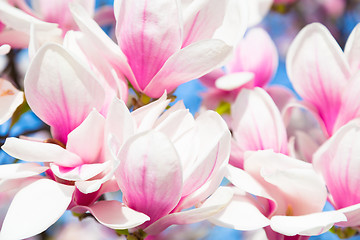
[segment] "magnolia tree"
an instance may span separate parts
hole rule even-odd
[[[358,235],[360,230],[360,119],[360,24],[353,28],[350,35],[342,38],[337,31],[331,30],[339,42],[347,38],[344,51],[324,24],[310,22],[308,9],[303,9],[305,2],[260,0],[116,0],[110,5],[95,8],[95,1],[82,0],[50,1],[0,0],[0,54],[5,63],[0,76],[0,102],[1,146],[3,159],[0,166],[1,240],[54,238],[59,239],[186,239],[203,238],[209,231],[210,226],[215,225],[241,231],[244,239],[306,239],[330,231],[343,239]],[[287,30],[289,37],[273,41],[267,30],[265,17],[269,11],[290,16],[292,20],[302,17],[301,30],[293,27]],[[194,115],[190,113],[176,89],[195,78],[205,86],[202,105]],[[331,4],[315,0],[307,6],[323,13],[321,21],[325,24],[356,7],[356,3],[337,0]],[[294,89],[269,84],[278,68],[280,59],[285,59],[288,77]],[[14,129],[21,127],[22,119],[29,113],[41,123],[34,131],[12,134]],[[55,233],[46,229],[60,222],[63,227]],[[60,217],[69,211],[74,216]],[[189,90],[188,95],[200,93]]]

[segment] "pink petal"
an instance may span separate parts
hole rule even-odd
[[[231,53],[232,48],[220,40],[212,39],[214,40],[205,40],[194,43],[182,49],[171,56],[145,89],[144,88],[144,93],[152,97],[159,97],[166,88],[168,93],[172,91],[181,84],[200,77],[221,66],[227,60]]]
[[[119,45],[126,56],[133,72],[140,91],[144,90],[151,80],[162,67],[170,56],[180,49],[182,38],[182,32],[180,20],[180,14],[179,7],[176,0],[150,2],[146,0],[139,0],[135,1],[122,1],[119,12],[115,13],[117,19],[116,30],[116,35]],[[129,79],[133,84],[132,79]]]
[[[67,143],[67,135],[78,126],[87,116],[93,108],[100,110],[104,102],[104,91],[94,76],[82,65],[68,53],[61,46],[53,44],[48,44],[40,49],[30,65],[25,80],[25,94],[28,102],[32,110],[46,123],[52,127],[52,132],[54,137],[64,143]]]
[[[346,221],[346,217],[342,213],[334,211],[327,212],[320,212],[307,215],[297,216],[275,216],[271,218],[271,228],[275,231],[288,236],[301,235],[310,236],[319,235],[323,233],[328,231],[334,224],[334,223]]]
[[[55,144],[39,142],[32,141],[15,138],[7,138],[5,144],[1,147],[5,152],[14,157],[25,161],[36,162],[54,162],[62,165],[72,167],[70,166],[78,165],[82,163],[82,161],[80,157]]]
[[[359,156],[360,152],[360,124],[358,120],[349,123],[340,129],[326,142],[320,147],[313,157],[313,164],[315,169],[320,172],[324,179],[331,195],[336,209],[347,207],[359,203],[360,199],[360,193],[358,189],[360,182],[357,171],[360,166]]]
[[[13,48],[27,48],[29,45],[29,35],[23,32],[11,29],[6,29],[0,32],[0,45],[7,44],[11,46]]]
[[[51,180],[45,179],[40,179],[19,191],[15,196],[6,215],[1,231],[1,239],[21,239],[31,237],[44,231],[58,220],[65,211],[70,203],[75,188],[72,186],[63,185]]]
[[[254,74],[254,86],[264,87],[271,79],[275,73],[277,69],[278,63],[278,55],[276,47],[274,43],[268,33],[264,30],[260,28],[253,28],[247,32],[244,39],[241,40],[235,52],[235,56],[231,62],[227,65],[231,73],[232,72],[250,72]]]
[[[104,160],[100,154],[103,148],[104,140],[104,130],[105,120],[103,116],[94,109],[83,122],[68,135],[68,141],[66,147],[67,150],[76,154],[81,157],[84,164],[100,163]]]
[[[181,212],[173,213],[166,216],[160,219],[143,230],[150,235],[155,235],[166,229],[168,227],[174,224],[178,224],[180,225],[185,224],[189,224],[199,222],[207,219],[213,216],[218,213],[226,207],[229,203],[233,195],[232,189],[228,187],[221,187],[210,197],[198,208]]]
[[[353,75],[345,89],[343,90],[342,97],[342,103],[337,120],[334,126],[334,131],[336,131],[341,127],[350,121],[360,116],[360,105],[359,101],[357,101],[360,88],[359,84],[360,78],[360,71],[357,72],[357,73]]]
[[[194,1],[187,7],[185,9],[183,13],[184,17],[184,34],[182,48],[185,47],[194,42],[207,39],[211,39],[216,29],[220,27],[224,18],[226,8],[227,4],[223,2],[215,0],[208,0],[202,1],[200,5],[198,1]]]
[[[287,103],[295,97],[292,91],[285,87],[281,85],[273,85],[265,88],[267,92],[271,97],[280,111],[281,112],[285,107]]]
[[[120,164],[115,173],[119,186],[123,194],[123,198],[126,205],[135,210],[144,213],[150,217],[153,222],[169,213],[176,205],[180,199],[182,188],[182,172],[178,154],[172,144],[165,135],[159,132],[151,131],[136,135],[128,140],[122,148],[118,156]]]
[[[246,194],[239,190],[234,188],[235,193],[229,204],[225,209],[210,219],[211,222],[216,225],[233,229],[247,231],[256,230],[267,226],[270,224],[270,220],[262,214],[262,207],[256,202],[256,198],[250,194]]]
[[[123,204],[117,201],[113,200],[114,201],[100,201],[89,207],[83,207],[91,212],[96,219],[102,224],[110,228],[115,229],[128,229],[136,227],[151,219],[144,214],[133,210],[127,207]]]
[[[352,74],[356,73],[360,68],[360,61],[358,56],[360,55],[360,46],[359,42],[360,38],[360,24],[357,24],[355,28],[352,31],[346,43],[345,47],[344,52],[348,61],[349,62]]]
[[[309,102],[317,108],[320,116],[323,120],[329,134],[333,133],[333,128],[340,109],[342,93],[350,77],[350,68],[341,49],[329,32],[324,26],[318,23],[314,23],[305,27],[297,36],[290,47],[287,58],[287,72],[292,83],[295,89],[304,100]]]
[[[232,108],[232,116],[233,120],[232,124],[233,136],[239,147],[244,151],[254,151],[259,150],[272,149],[276,152],[287,153],[287,140],[285,127],[278,109],[270,97],[265,91],[259,88],[255,88],[254,90],[243,89],[238,96]],[[243,159],[236,159],[236,161],[230,163],[238,166],[242,166]]]
[[[40,165],[36,163],[18,163],[16,164],[10,164],[0,165],[0,179],[13,179],[24,178],[38,175],[46,171],[49,168]]]
[[[10,119],[13,114],[19,105],[23,102],[24,98],[24,93],[18,90],[8,81],[0,78],[0,124],[6,123],[5,122],[9,119]]]

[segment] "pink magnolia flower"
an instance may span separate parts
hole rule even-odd
[[[326,202],[327,191],[324,183],[320,177],[314,170],[311,164],[287,156],[280,153],[275,153],[269,149],[264,151],[250,152],[246,154],[244,162],[244,170],[230,166],[228,168],[227,177],[234,186],[235,193],[231,202],[223,211],[211,219],[212,222],[218,225],[245,231],[265,228],[267,236],[270,240],[282,239],[308,239],[305,236],[317,235],[327,231],[334,223],[347,220],[342,213],[336,211],[326,212],[321,212]]]
[[[18,106],[22,103],[24,98],[23,96],[23,92],[22,92],[17,89],[8,81],[4,79],[0,78],[0,124],[2,124],[8,120],[13,114]],[[8,45],[1,45],[0,48],[0,56],[3,55],[7,54],[10,50],[10,46]]]
[[[118,190],[116,182],[111,179],[111,162],[104,147],[106,122],[105,118],[99,112],[103,107],[105,98],[103,88],[92,73],[59,45],[49,44],[40,49],[37,55],[33,58],[25,79],[25,94],[29,105],[36,115],[51,127],[53,139],[49,139],[45,141],[34,141],[8,137],[2,149],[13,157],[26,161],[27,163],[0,165],[0,179],[4,180],[0,185],[9,188],[14,185],[16,189],[20,189],[14,197],[4,221],[1,231],[1,239],[19,239],[29,237],[44,231],[50,226],[63,214],[66,209],[71,209],[75,206],[92,206],[94,215],[105,225],[113,218],[119,221],[115,227],[121,229],[137,226],[147,220],[149,217],[114,202],[100,203],[95,202],[103,193]],[[114,205],[120,210],[116,215],[108,215]],[[37,175],[46,171],[46,178]],[[19,226],[23,231],[18,231],[14,226]],[[26,185],[24,188],[17,184]]]
[[[217,189],[224,176],[230,152],[230,133],[225,123],[217,113],[210,111],[203,113],[196,120],[180,102],[163,113],[169,102],[165,95],[157,101],[138,109],[131,113],[122,102],[115,100],[110,107],[107,119],[108,123],[106,132],[111,140],[111,152],[115,155],[114,162],[114,173],[119,186],[123,194],[123,201],[126,206],[134,210],[146,214],[151,219],[138,227],[142,229],[149,235],[155,235],[173,224],[186,224],[201,221],[206,219],[223,209],[232,196],[232,192],[227,188]],[[197,205],[198,208],[185,211],[181,211]],[[93,213],[92,206],[85,208]],[[117,219],[112,222],[114,226],[118,225]],[[118,210],[114,208],[113,213]]]
[[[166,89],[169,93],[183,83],[199,77],[209,72],[223,63],[232,52],[232,47],[227,44],[235,43],[244,30],[243,9],[239,1],[226,1],[226,3],[210,0],[201,3],[182,1],[182,7],[175,1],[152,1],[150,5],[145,0],[137,1],[114,1],[114,10],[116,21],[116,34],[118,45],[111,41],[93,20],[89,18],[80,5],[72,4],[71,9],[79,28],[103,49],[103,56],[111,62],[115,68],[120,69],[136,90],[142,92],[151,97],[160,97]]]
[[[359,51],[360,25],[357,25],[351,34],[346,44],[345,51],[343,52],[330,33],[324,26],[318,23],[313,23],[302,29],[289,48],[287,59],[287,72],[292,83],[295,89],[304,100],[302,106],[313,114],[318,121],[326,137],[333,135],[339,128],[351,120],[359,116],[360,105],[357,104],[358,82],[360,72],[358,56]]]
[[[358,171],[360,162],[359,159],[360,127],[359,119],[350,122],[341,128],[315,152],[313,159],[313,164],[315,169],[323,176],[330,194],[329,200],[338,211],[344,213],[349,221],[335,224],[342,227],[358,227],[360,224],[359,211],[360,213],[360,195],[358,190],[359,182]]]
[[[257,87],[253,89],[243,89],[237,97],[235,102],[231,107],[231,119],[230,128],[232,131],[232,143],[230,159],[230,164],[239,168],[243,168],[244,160],[244,153],[247,151],[252,151],[272,149],[274,152],[288,154],[288,141],[285,126],[280,113],[274,102],[268,94],[262,89]]]
[[[234,57],[232,59],[224,68],[215,70],[208,74],[200,78],[203,84],[209,88],[204,94],[204,100],[203,102],[207,108],[214,109],[223,101],[233,103],[240,91],[245,88],[252,89],[250,88],[258,87],[267,88],[266,85],[268,84],[275,73],[278,65],[278,54],[274,43],[266,31],[260,28],[253,28],[248,31],[244,38],[240,42],[236,48]],[[284,96],[285,98],[280,100],[279,105],[292,95],[283,88],[273,86],[268,89],[275,96]]]

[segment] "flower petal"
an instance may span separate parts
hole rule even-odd
[[[123,194],[123,198],[126,205],[135,210],[144,213],[150,217],[152,222],[169,213],[176,205],[180,199],[182,188],[182,173],[180,161],[177,153],[173,145],[165,135],[159,132],[151,131],[136,135],[128,140],[122,148],[118,156],[120,164],[115,173],[119,186]]]
[[[32,141],[15,138],[7,138],[5,143],[2,148],[5,152],[14,157],[25,161],[36,162],[53,162],[58,163],[63,166],[69,166],[78,165],[82,163],[82,161],[80,157],[55,144],[39,142]]]
[[[210,40],[204,40],[191,44],[172,55],[144,90],[144,93],[152,97],[159,97],[166,88],[168,93],[172,91],[181,84],[200,77],[221,66],[228,58],[232,52],[232,48],[220,40],[212,39]]]
[[[0,55],[5,55],[9,53],[11,49],[11,46],[7,44],[4,44],[0,46]]]
[[[288,236],[293,236],[298,234],[308,236],[319,235],[327,231],[332,227],[334,223],[346,221],[346,217],[342,213],[335,211],[330,211],[328,212],[320,212],[307,215],[297,216],[275,216],[271,218],[271,222],[270,227],[275,231]]]
[[[335,224],[336,226],[345,227],[354,227],[359,226],[360,222],[360,204],[354,204],[356,205],[351,205],[351,206],[340,209],[338,211],[342,213],[346,216],[347,220],[348,221],[339,222]]]
[[[184,21],[184,34],[182,48],[185,47],[194,42],[206,39],[211,39],[216,29],[221,26],[225,15],[226,6],[228,1],[206,0],[201,1],[192,1],[192,3],[184,9],[183,15]]]
[[[49,168],[40,165],[36,163],[17,163],[15,164],[8,164],[0,165],[0,179],[11,179],[24,178],[28,177],[35,176],[44,172]]]
[[[250,84],[253,86],[253,81],[255,76],[254,73],[250,72],[239,72],[241,73],[236,73],[228,74],[219,78],[215,81],[215,86],[219,89],[227,91],[229,91],[237,89],[245,85]]]
[[[13,114],[19,105],[23,102],[24,98],[24,93],[18,90],[8,81],[0,78],[0,124],[6,123],[5,122],[9,119],[10,119]]]
[[[97,220],[102,224],[110,228],[115,229],[128,229],[136,227],[151,219],[148,216],[144,214],[131,209],[118,201],[113,200],[111,201],[100,201],[89,207],[84,207],[89,211],[90,211]]]
[[[48,179],[41,179],[25,187],[16,194],[9,208],[2,227],[0,237],[3,239],[21,239],[30,237],[40,233],[45,230],[58,220],[65,211],[69,205],[75,188],[74,186],[67,186]]]
[[[270,224],[270,220],[262,213],[261,207],[256,201],[255,197],[249,194],[244,193],[235,188],[235,193],[230,203],[225,208],[225,209],[210,219],[211,222],[216,225],[233,229],[247,231],[256,230],[267,226]]]
[[[177,0],[157,1],[148,2],[147,0],[139,0],[135,1],[121,1],[120,12],[117,13],[116,36],[120,47],[126,56],[133,72],[140,90],[144,90],[151,80],[162,67],[169,57],[175,52],[180,49],[182,40],[182,33],[180,12]]]
[[[64,143],[67,143],[67,135],[78,126],[86,118],[93,108],[100,110],[104,103],[104,90],[90,71],[82,65],[65,50],[61,46],[54,44],[48,44],[41,48],[33,59],[25,78],[25,94],[28,102],[32,110],[46,123],[52,127],[52,132],[54,137]]]
[[[324,26],[318,23],[313,23],[302,29],[293,42],[289,49],[286,64],[289,77],[295,89],[304,100],[309,102],[317,108],[320,116],[323,120],[329,134],[333,134],[333,128],[340,109],[342,92],[350,77],[350,68],[341,49],[329,32]]]
[[[313,163],[314,167],[323,177],[326,183],[328,190],[332,197],[333,203],[336,209],[347,207],[359,203],[360,199],[360,193],[358,189],[360,183],[360,179],[358,177],[357,171],[360,167],[360,163],[359,159],[360,153],[360,123],[358,119],[347,124],[341,128],[326,142],[321,146],[313,156]]]
[[[272,149],[276,152],[287,153],[287,140],[285,127],[279,111],[269,95],[262,88],[256,88],[253,90],[243,89],[238,96],[231,110],[233,119],[232,124],[233,136],[238,145],[244,152],[249,150],[253,151],[269,149]],[[242,167],[243,163],[243,159],[236,159],[236,162],[231,161],[231,164]]]
[[[69,133],[68,137],[68,141],[66,145],[67,150],[80,156],[84,164],[100,163],[104,161],[100,155],[103,148],[104,140],[104,130],[105,120],[103,116],[94,109],[81,124],[71,132]]]
[[[358,56],[360,55],[360,24],[357,24],[355,28],[352,31],[346,43],[345,47],[344,52],[348,61],[350,65],[351,70],[353,74],[360,70],[360,61]]]
[[[176,224],[182,225],[183,224],[189,224],[199,222],[207,219],[216,214],[225,208],[230,201],[233,195],[232,189],[228,187],[221,187],[211,196],[198,208],[181,212],[173,213],[166,216],[160,219],[143,230],[150,235],[155,235],[159,233],[164,230],[171,225]]]

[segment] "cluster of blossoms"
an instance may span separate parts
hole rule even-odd
[[[0,56],[10,55],[17,49],[26,48],[29,61],[23,80],[15,87],[14,75],[4,71],[0,77],[0,124],[9,123],[12,127],[23,113],[31,110],[50,130],[45,133],[26,136],[5,137],[1,149],[16,160],[12,163],[0,165],[0,203],[10,202],[1,227],[0,240],[9,240],[30,238],[47,230],[68,210],[80,219],[91,217],[121,238],[136,239],[164,239],[163,231],[172,225],[186,225],[206,220],[216,225],[243,231],[263,231],[265,239],[304,239],[327,232],[331,228],[337,232],[357,234],[360,224],[360,179],[357,171],[360,167],[360,104],[357,98],[360,92],[360,24],[353,29],[343,51],[326,27],[318,22],[307,25],[298,33],[287,51],[286,62],[287,74],[301,100],[285,87],[268,84],[277,70],[279,58],[277,48],[270,36],[259,24],[271,7],[293,6],[297,1],[244,0],[115,0],[113,5],[95,9],[95,0],[60,0],[48,1],[0,0]],[[203,104],[195,118],[181,101],[174,102],[176,87],[197,78],[208,90],[202,94]],[[106,35],[101,26],[114,26]],[[323,211],[328,202],[333,210]],[[345,2],[332,0],[332,4]],[[323,7],[332,10],[330,4]]]

